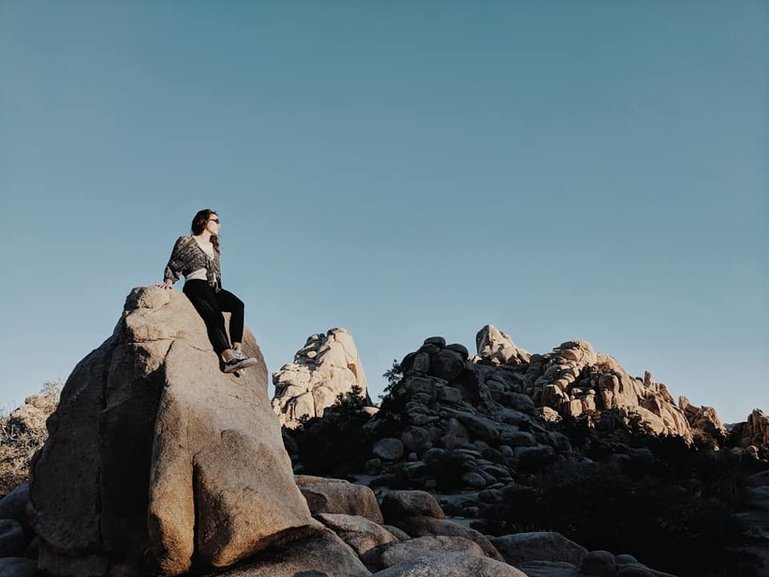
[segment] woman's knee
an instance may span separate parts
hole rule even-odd
[[[245,306],[243,301],[233,294],[227,291],[221,291],[224,293],[223,295],[226,300],[225,303],[226,307],[224,310],[231,312],[238,312],[243,313]]]

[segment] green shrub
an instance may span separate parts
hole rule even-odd
[[[300,425],[297,429],[284,431],[295,443],[299,461],[303,467],[305,473],[323,476],[344,476],[363,470],[366,458],[370,453],[370,441],[362,426],[371,418],[363,409],[365,405],[365,398],[361,395],[362,389],[356,384],[348,394],[338,396],[335,405],[327,408],[323,416],[300,420]]]

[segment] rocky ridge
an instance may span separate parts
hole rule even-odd
[[[673,435],[692,442],[694,427],[709,434],[724,434],[724,429],[713,409],[694,407],[684,398],[677,405],[664,384],[655,382],[649,371],[643,379],[632,378],[614,358],[594,351],[589,342],[578,340],[565,342],[546,355],[532,354],[517,347],[506,334],[488,324],[476,336],[477,352],[472,358],[462,344],[447,344],[442,337],[427,338],[417,351],[407,354],[399,365],[403,377],[393,384],[380,412],[365,427],[376,440],[366,470],[371,474],[402,476],[431,490],[442,484],[481,490],[511,481],[513,471],[550,462],[560,453],[578,459],[566,437],[547,425],[551,422],[585,420],[591,427],[600,424],[614,429],[635,430],[654,435]],[[454,471],[460,479],[447,479],[446,470]]]
[[[113,335],[75,367],[47,424],[49,437],[34,461],[30,485],[23,484],[0,501],[0,575],[30,577],[38,572],[57,577],[129,577],[133,575],[206,575],[292,577],[302,574],[336,577],[429,577],[433,576],[522,577],[545,574],[537,563],[551,563],[552,552],[543,560],[543,543],[558,537],[529,535],[527,544],[514,546],[516,563],[532,565],[530,574],[510,563],[504,552],[513,546],[500,540],[501,551],[483,534],[450,520],[430,494],[417,491],[389,491],[378,498],[370,488],[340,480],[292,475],[289,459],[283,448],[279,424],[266,395],[267,374],[255,337],[246,329],[244,351],[260,360],[259,366],[239,374],[223,375],[207,340],[204,325],[185,297],[155,287],[132,290]],[[603,566],[575,556],[576,544],[570,544],[559,563],[558,575],[606,576]],[[636,563],[637,574],[649,577],[658,574]],[[618,559],[608,553],[607,562],[618,568]]]

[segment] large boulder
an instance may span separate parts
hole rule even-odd
[[[223,374],[200,317],[182,293],[150,287],[132,290],[113,335],[77,365],[62,391],[60,405],[48,422],[50,436],[33,464],[29,507],[35,532],[40,538],[39,569],[53,576],[89,577],[142,575],[145,571],[145,552],[149,550],[159,575],[176,575],[189,571],[193,556],[212,566],[227,566],[272,544],[285,542],[317,526],[293,480],[290,460],[284,450],[279,426],[267,396],[267,373],[261,352],[250,330],[245,331],[243,350],[260,361],[257,366],[233,375]]]
[[[23,527],[17,521],[10,519],[0,519],[0,557],[21,557],[27,545],[27,539]]]
[[[216,577],[367,577],[371,574],[352,549],[330,530],[326,530],[301,541],[295,541],[273,547],[261,554],[256,558],[234,568],[216,573]]]
[[[386,493],[382,499],[381,510],[387,523],[392,524],[397,526],[401,519],[416,516],[425,516],[437,519],[444,519],[445,515],[438,501],[429,493],[425,491],[407,490],[397,490]]]
[[[477,555],[460,552],[439,552],[420,557],[414,560],[404,562],[375,573],[372,577],[516,577],[527,577],[525,573],[505,563]]]
[[[303,348],[296,353],[293,362],[285,365],[272,375],[275,389],[272,405],[282,424],[290,428],[298,427],[302,418],[322,417],[325,409],[334,404],[340,395],[344,397],[353,393],[353,388],[370,406],[371,402],[367,392],[367,380],[352,335],[344,328],[332,328],[325,334],[314,334],[308,338]]]
[[[492,325],[488,324],[479,330],[476,336],[476,345],[478,357],[482,360],[489,362],[496,365],[517,365],[529,363],[531,359],[531,354],[523,349],[518,348],[509,335],[498,329]]]
[[[579,565],[587,554],[587,549],[556,532],[528,532],[507,535],[490,539],[492,543],[502,555],[506,562],[516,566],[533,561],[564,562],[573,565]]]
[[[484,553],[478,544],[470,540],[460,537],[438,536],[439,537],[425,536],[412,539],[402,543],[397,543],[388,547],[382,552],[381,563],[385,568],[439,552],[461,552],[482,557]]]
[[[12,519],[18,522],[27,529],[29,526],[27,511],[27,506],[29,499],[29,483],[23,483],[15,488],[7,495],[0,500],[0,519]]]
[[[362,557],[371,550],[392,543],[398,543],[399,539],[389,531],[380,525],[364,517],[358,516],[339,514],[320,513],[315,517],[330,529],[355,551],[358,556]]]
[[[369,487],[335,479],[324,482],[304,483],[299,486],[301,493],[304,497],[313,515],[325,513],[350,515],[363,517],[380,524],[383,522],[383,516],[374,493]]]

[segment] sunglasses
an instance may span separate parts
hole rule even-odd
[[[220,223],[219,219],[217,218],[210,218],[209,221],[212,221],[218,224]]]

